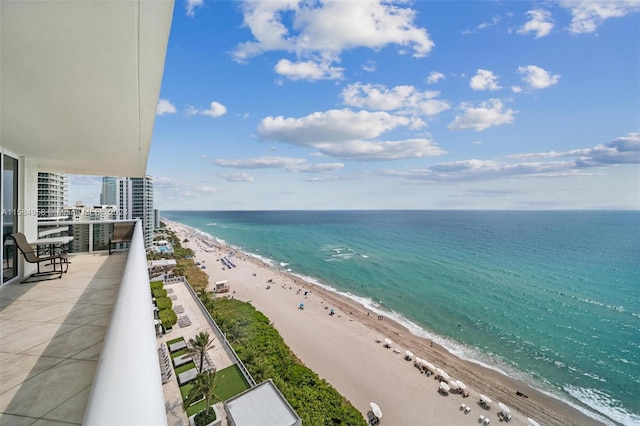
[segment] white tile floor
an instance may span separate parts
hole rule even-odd
[[[82,254],[73,256],[68,273],[61,279],[21,284],[11,284],[0,287],[0,425],[81,424],[84,414],[104,337],[120,283],[126,259],[126,253],[119,253],[111,256],[100,254]]]

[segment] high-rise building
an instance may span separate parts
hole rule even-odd
[[[88,252],[91,245],[94,250],[106,250],[108,247],[112,224],[110,223],[99,223],[108,220],[117,219],[116,214],[116,207],[113,205],[108,205],[86,206],[79,202],[74,205],[66,208],[69,214],[69,219],[75,221],[93,221],[98,223],[75,225],[71,226],[70,232],[74,239],[67,245],[71,253]]]
[[[58,218],[65,219],[67,216],[64,210],[67,205],[68,189],[68,183],[66,174],[56,173],[38,172],[38,196],[37,200],[38,210],[38,218],[43,218],[54,219]]]
[[[117,205],[117,177],[107,176],[102,178],[102,189],[100,197],[100,205]]]
[[[103,177],[101,200],[104,204],[110,204],[115,205],[117,210],[115,218],[120,219],[141,219],[142,221],[145,244],[145,248],[149,248],[153,242],[153,231],[155,227],[153,192],[153,178],[146,176],[144,178],[134,177],[125,177],[121,178],[113,177]],[[112,204],[104,202],[113,200]]]

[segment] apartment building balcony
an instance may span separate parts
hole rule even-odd
[[[20,284],[10,284],[0,287],[0,388],[0,424],[28,425],[45,423],[125,425],[130,424],[166,424],[166,418],[148,281],[147,266],[141,227],[138,222],[129,252],[107,253],[83,253],[71,256],[69,271],[60,279]]]

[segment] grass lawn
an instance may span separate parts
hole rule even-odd
[[[188,407],[186,411],[187,415],[187,417],[189,417],[197,413],[206,409],[206,400],[202,400],[197,403]]]
[[[227,400],[246,390],[250,387],[236,364],[235,364],[217,372],[217,374],[222,376],[220,380],[216,394],[223,400]]]
[[[178,337],[180,338],[173,339],[166,342],[167,346],[171,345],[172,344],[180,341],[184,341],[184,338],[182,337]]]
[[[184,350],[177,351],[170,354],[170,358],[173,359],[177,357],[188,353],[188,350],[184,349]]]
[[[190,362],[186,364],[177,368],[175,368],[175,372],[176,376],[184,372],[192,369],[196,367],[195,366],[194,362]]]
[[[217,372],[219,380],[217,389],[215,393],[220,398],[215,398],[213,403],[217,403],[221,400],[227,400],[250,388],[248,384],[241,373],[239,368],[235,364]],[[186,410],[188,417],[198,412],[206,409],[206,402],[203,400],[191,406]],[[183,402],[192,386],[191,384],[187,384],[180,387],[180,391]]]

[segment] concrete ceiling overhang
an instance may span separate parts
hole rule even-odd
[[[1,0],[0,8],[0,146],[18,155],[29,157],[40,171],[96,175],[145,176],[162,77],[174,3],[166,0],[70,1],[43,1]]]

